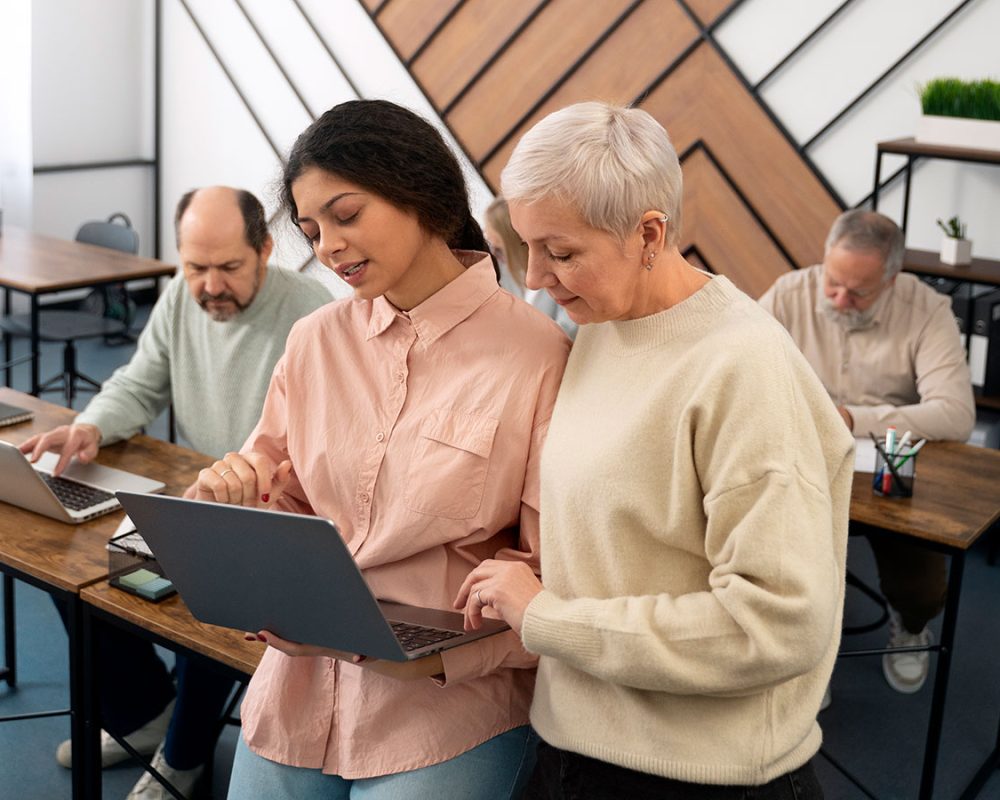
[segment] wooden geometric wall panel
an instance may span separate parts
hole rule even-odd
[[[828,226],[842,208],[820,175],[719,51],[709,28],[740,0],[384,0],[360,0],[486,181],[497,191],[500,173],[521,134],[545,114],[571,103],[592,99],[642,106],[666,127],[684,164],[682,248],[695,262],[728,277],[754,297],[761,293],[783,272],[820,261]]]

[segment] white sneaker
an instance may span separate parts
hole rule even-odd
[[[204,769],[204,765],[188,770],[177,770],[168,765],[163,754],[162,743],[157,749],[151,765],[185,797],[192,797],[193,790]],[[144,772],[125,800],[173,800],[172,796],[149,772]]]
[[[174,707],[174,701],[171,701],[164,711],[144,726],[124,737],[142,756],[152,755],[165,736]],[[103,728],[100,733],[100,743],[102,768],[106,768],[127,760],[130,756]],[[72,740],[65,740],[57,747],[56,758],[58,763],[66,768],[72,768]]]
[[[910,652],[897,654],[886,653],[883,657],[882,664],[885,677],[890,686],[898,692],[906,694],[917,693],[925,683],[929,670],[929,652]],[[903,627],[898,613],[890,608],[890,636],[889,647],[905,647],[928,646],[934,640],[931,631],[926,627],[917,634],[910,633]]]

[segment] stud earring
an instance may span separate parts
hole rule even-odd
[[[643,265],[647,271],[651,271],[654,265],[653,263],[656,256],[656,252],[654,251],[650,253],[648,261]]]

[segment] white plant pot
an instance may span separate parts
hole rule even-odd
[[[971,263],[971,253],[972,241],[965,239],[958,239],[947,237],[942,239],[940,259],[943,263],[954,265],[966,265]]]
[[[991,150],[1000,150],[1000,121],[992,121],[955,117],[924,115],[918,119],[915,139],[918,143]]]

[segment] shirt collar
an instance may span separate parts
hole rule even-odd
[[[465,272],[447,284],[434,294],[408,312],[397,309],[383,295],[372,300],[372,311],[366,338],[370,339],[384,333],[398,317],[409,319],[420,341],[427,347],[475,312],[482,304],[500,290],[490,255],[477,251],[454,250],[453,253],[466,268]]]

